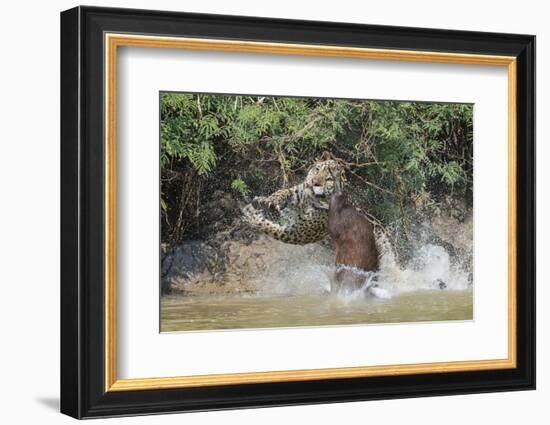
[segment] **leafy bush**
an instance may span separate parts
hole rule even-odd
[[[314,160],[327,151],[346,163],[349,190],[358,206],[366,210],[382,224],[407,225],[414,210],[435,208],[446,198],[461,199],[471,204],[473,159],[472,105],[410,102],[359,100],[162,93],[160,97],[163,239],[175,242],[199,232],[207,223],[208,218],[203,216],[201,207],[214,200],[214,193],[229,193],[245,200],[248,196],[266,195],[282,187],[287,187],[301,180]]]

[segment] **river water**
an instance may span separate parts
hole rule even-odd
[[[401,293],[390,298],[378,298],[373,296],[316,294],[266,296],[262,295],[210,295],[192,296],[178,295],[163,297],[161,304],[161,332],[226,329],[262,328],[364,324],[459,320],[471,320],[473,316],[473,289],[465,290],[420,290]]]

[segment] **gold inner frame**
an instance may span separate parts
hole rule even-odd
[[[105,391],[120,391],[260,383],[363,377],[490,370],[516,368],[516,254],[517,250],[516,209],[516,91],[517,80],[515,57],[486,55],[347,47],[315,45],[168,37],[106,33],[105,41],[105,230]],[[119,46],[241,52],[273,54],[316,56],[421,62],[502,66],[507,67],[508,77],[508,357],[504,359],[352,367],[276,371],[130,379],[117,379],[116,366],[117,359],[116,288],[116,207],[116,162],[117,50]]]

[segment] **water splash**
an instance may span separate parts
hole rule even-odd
[[[410,261],[404,266],[399,264],[388,238],[381,234],[377,239],[377,244],[380,254],[380,270],[376,273],[369,272],[344,266],[331,265],[333,256],[327,256],[326,253],[320,255],[317,249],[309,249],[299,250],[270,266],[263,275],[256,277],[257,296],[270,295],[283,296],[330,293],[335,272],[342,268],[352,269],[356,274],[364,276],[364,283],[359,290],[341,291],[334,295],[341,298],[354,299],[368,295],[378,298],[391,298],[401,293],[422,290],[467,290],[471,285],[469,277],[470,271],[469,259],[454,258],[441,246],[430,244],[419,245]]]
[[[471,268],[470,257],[451,259],[450,255],[442,246],[431,244],[419,245],[411,259],[404,267],[400,266],[388,238],[384,235],[379,235],[377,242],[380,253],[380,268],[384,285],[396,292],[406,292],[418,290],[440,289],[451,290],[464,290],[470,288],[470,272]]]

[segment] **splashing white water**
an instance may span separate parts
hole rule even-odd
[[[390,298],[401,293],[422,290],[464,290],[469,288],[469,264],[463,264],[469,260],[458,259],[452,262],[448,252],[441,246],[430,244],[420,246],[406,266],[400,266],[389,241],[384,235],[378,235],[377,243],[380,254],[380,271],[375,274],[358,270],[354,271],[365,276],[365,282],[360,290],[337,293],[337,296],[352,299],[369,295],[379,298]],[[270,266],[263,276],[257,276],[258,295],[277,295],[281,296],[323,293],[330,292],[331,282],[337,269],[331,262],[333,257],[322,254],[316,249],[296,249],[291,254],[280,259]]]
[[[380,266],[383,285],[395,292],[404,292],[430,289],[463,290],[469,288],[469,265],[462,263],[468,260],[458,259],[453,263],[448,252],[441,246],[430,244],[423,245],[416,250],[415,254],[406,267],[400,267],[397,261],[389,243],[386,238],[380,237],[379,244],[381,248]]]

